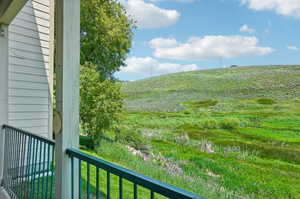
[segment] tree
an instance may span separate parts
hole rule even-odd
[[[100,81],[100,74],[96,70],[96,65],[89,63],[85,63],[87,64],[82,65],[80,71],[81,69],[80,80],[81,81],[80,88],[80,98],[81,96],[80,110],[81,128],[87,136],[91,138],[92,144],[91,142],[92,147],[97,146],[104,132],[107,131],[115,130],[119,120],[122,109],[122,98],[120,92],[120,85],[109,80]]]
[[[96,147],[106,131],[111,131],[120,132],[117,128],[119,122],[122,109],[122,99],[120,91],[120,85],[113,81],[113,74],[125,65],[126,56],[130,51],[133,34],[134,22],[128,16],[125,10],[118,0],[85,0],[81,2],[81,72],[80,79],[81,83],[80,88],[80,98],[81,96],[80,110],[81,128],[84,134],[90,136],[92,147]]]
[[[132,31],[134,27],[134,23],[128,16],[123,6],[116,0],[85,0],[81,2],[81,63],[90,62],[96,65],[96,69],[101,75],[100,77],[102,80],[107,79],[112,79],[114,73],[120,69],[120,67],[125,65],[126,56],[129,52],[133,35]]]

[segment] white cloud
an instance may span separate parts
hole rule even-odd
[[[174,38],[154,38],[156,39],[152,39],[149,43],[151,48],[160,48],[173,47],[177,45],[178,44],[176,39]]]
[[[119,1],[123,4],[127,11],[129,15],[133,17],[133,19],[137,21],[137,24],[139,28],[145,28],[143,29],[154,28],[158,28],[163,27],[170,26],[176,23],[180,16],[180,15],[179,11],[160,8],[153,4],[154,3],[149,3],[142,0],[121,0]]]
[[[287,46],[287,47],[289,50],[298,51],[300,50],[298,47],[294,46]]]
[[[267,47],[261,47],[257,45],[259,41],[256,37],[230,36],[206,36],[202,38],[200,37],[192,37],[185,43],[180,43],[176,41],[176,45],[170,46],[169,45],[171,38],[162,39],[164,38],[158,38],[154,39],[149,42],[150,46],[154,49],[154,56],[158,58],[163,58],[179,60],[188,60],[199,61],[214,60],[222,58],[232,58],[244,56],[250,56],[265,55],[273,52],[274,49]],[[159,45],[154,45],[159,41]]]
[[[300,1],[298,0],[240,0],[242,4],[247,4],[250,9],[262,11],[260,10],[266,10],[273,11],[278,14],[286,16],[293,16],[299,18],[300,18]]]
[[[240,29],[241,32],[245,32],[250,33],[250,34],[255,32],[255,29],[252,28],[245,24],[246,25],[243,25]]]
[[[197,70],[198,69],[197,65],[193,64],[188,64],[166,63],[161,63],[157,60],[151,57],[131,57],[126,60],[126,62],[127,66],[121,68],[120,74],[135,75],[159,75],[163,74],[181,72]]]

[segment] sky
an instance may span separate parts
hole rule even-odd
[[[300,0],[120,0],[127,12],[137,23],[137,27],[134,31],[133,47],[126,61],[126,66],[114,75],[121,80],[135,80],[165,74],[188,71],[227,67],[234,65],[244,66],[255,65],[300,64]]]

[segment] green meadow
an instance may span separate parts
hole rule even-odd
[[[101,145],[94,153],[100,157],[114,162],[143,174],[160,180],[209,198],[268,198],[273,199],[300,198],[300,66],[252,66],[221,69],[205,70],[167,75],[136,81],[122,83],[122,91],[125,98],[125,109],[122,121],[124,137],[123,142],[117,142],[103,141]],[[126,198],[130,198],[132,184],[124,186],[128,193]],[[139,198],[149,198],[148,194],[144,194]]]

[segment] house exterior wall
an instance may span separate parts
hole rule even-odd
[[[8,31],[8,36],[9,40],[8,44],[9,52],[8,77],[8,124],[31,132],[45,137],[52,138],[52,93],[53,88],[52,84],[53,80],[53,21],[54,12],[52,0],[29,0],[9,26]]]

